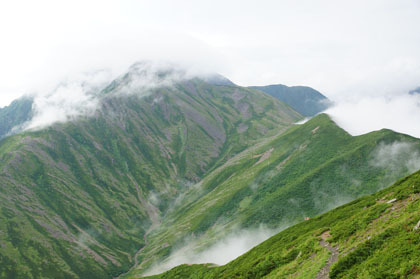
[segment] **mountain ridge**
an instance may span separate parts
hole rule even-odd
[[[176,247],[187,245],[192,253],[187,253],[184,257],[194,260],[194,255],[210,247],[219,240],[238,230],[250,229],[263,225],[273,229],[298,223],[308,217],[312,217],[363,195],[373,193],[394,182],[400,177],[413,171],[420,166],[411,167],[409,162],[420,153],[420,143],[417,139],[385,129],[360,136],[353,137],[339,127],[324,113],[303,124],[295,126],[266,142],[254,150],[243,154],[217,169],[203,179],[198,185],[187,192],[182,202],[164,218],[162,225],[151,234],[149,245],[139,256],[144,259],[153,259],[161,268],[168,264],[166,269],[171,267],[171,258],[179,256]],[[394,162],[387,165],[375,165],[378,158],[383,152],[387,153],[396,147],[401,148],[402,161]],[[150,265],[149,264],[131,272],[126,278],[138,278]],[[400,169],[396,166],[409,164]],[[411,158],[408,154],[415,154]]]
[[[307,221],[302,222],[283,231],[257,246],[245,254],[224,266],[216,266],[211,264],[191,265],[181,265],[160,275],[145,277],[150,279],[167,278],[301,278],[417,278],[420,273],[419,259],[420,238],[419,229],[420,221],[417,214],[420,209],[420,172],[416,172],[408,177],[401,179],[393,185],[377,193],[363,197]]]
[[[85,278],[138,277],[154,265],[170,260],[179,245],[194,239],[193,252],[203,251],[236,229],[249,229],[260,223],[272,229],[289,226],[363,195],[377,191],[418,167],[416,159],[420,151],[420,140],[388,130],[382,130],[353,138],[323,113],[301,125],[293,124],[304,117],[288,105],[259,90],[241,87],[220,76],[210,76],[208,80],[170,69],[154,68],[149,73],[144,65],[136,64],[128,72],[102,87],[83,93],[86,101],[95,100],[88,114],[63,115],[66,121],[51,122],[41,128],[31,129],[3,138],[0,142],[0,269],[0,278]],[[78,102],[68,102],[72,109]]]

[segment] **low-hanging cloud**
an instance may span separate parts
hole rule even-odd
[[[134,95],[143,96],[148,94],[150,89],[158,87],[172,86],[175,83],[187,79],[195,77],[203,77],[209,75],[208,74],[197,70],[184,64],[169,62],[170,61],[152,60],[154,61],[147,60],[145,61],[137,62],[130,66],[128,73],[117,79],[119,86],[114,90],[114,94],[121,95]]]
[[[408,91],[401,94],[397,94],[384,96],[379,95],[369,96],[360,95],[350,100],[339,100],[331,107],[326,111],[338,125],[353,135],[359,135],[381,129],[386,128],[420,138],[420,111],[420,94],[408,94]]]
[[[110,73],[106,71],[97,71],[97,72],[81,75],[74,79],[65,81],[59,84],[48,93],[42,93],[44,92],[34,94],[33,111],[33,117],[30,122],[26,124],[26,129],[31,129],[42,128],[57,122],[63,122],[74,119],[81,116],[87,116],[93,114],[97,107],[98,103],[97,92],[104,86],[110,82]]]
[[[383,187],[388,186],[394,182],[400,177],[414,172],[420,169],[420,146],[415,143],[400,141],[399,141],[388,144],[382,143],[373,151],[372,157],[369,162],[372,167],[386,169],[386,174],[383,178]]]
[[[270,229],[262,225],[260,227],[255,229],[239,230],[230,234],[203,251],[197,251],[197,247],[199,247],[199,239],[191,239],[181,248],[177,249],[164,261],[156,264],[146,271],[145,275],[152,275],[164,272],[176,266],[183,264],[198,264],[211,263],[219,265],[224,265],[240,256],[267,239],[285,228]]]
[[[31,120],[23,125],[23,129],[38,129],[43,128],[58,122],[64,122],[76,119],[83,116],[92,116],[98,109],[103,96],[102,92],[113,80],[118,85],[107,93],[116,96],[136,95],[140,97],[146,96],[150,93],[150,89],[162,86],[170,86],[179,81],[197,76],[202,77],[209,75],[193,68],[189,68],[185,65],[159,61],[144,61],[133,64],[127,72],[116,78],[113,75],[111,70],[100,70],[89,73],[80,74],[73,78],[64,81],[60,83],[53,88],[43,92],[33,94],[33,116]]]

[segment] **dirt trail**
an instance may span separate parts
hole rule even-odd
[[[339,254],[338,250],[334,247],[328,242],[326,240],[330,235],[329,231],[325,231],[321,236],[320,245],[325,248],[329,250],[331,254],[327,261],[325,265],[318,273],[316,277],[316,279],[329,279],[329,274],[331,266],[334,263],[338,260],[338,256]]]

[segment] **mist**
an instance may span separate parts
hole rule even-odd
[[[181,264],[197,264],[212,263],[218,265],[223,265],[233,260],[280,231],[285,228],[270,229],[262,225],[258,228],[252,229],[236,230],[236,231],[219,240],[209,247],[206,247],[204,251],[198,251],[200,246],[200,239],[196,239],[192,238],[185,241],[187,243],[180,248],[176,249],[166,260],[155,264],[143,274],[147,276],[161,273]]]
[[[408,142],[398,141],[389,144],[381,143],[375,149],[369,162],[370,165],[376,168],[381,168],[387,171],[382,179],[383,189],[395,182],[398,178],[412,173],[420,169],[420,145]]]
[[[366,91],[381,92],[383,88],[406,89],[420,85],[420,55],[418,51],[420,40],[418,29],[420,4],[414,0],[352,1],[339,3],[333,0],[307,1],[279,1],[265,0],[261,2],[249,1],[203,1],[199,2],[179,0],[176,4],[166,0],[157,2],[128,0],[119,2],[93,0],[88,2],[77,0],[65,3],[48,0],[33,1],[19,0],[5,2],[0,10],[0,29],[2,36],[2,44],[0,52],[0,106],[6,105],[19,96],[36,91],[44,91],[46,84],[56,84],[81,72],[89,72],[99,69],[111,69],[115,77],[136,61],[147,59],[182,61],[199,69],[221,73],[241,85],[264,85],[278,83],[289,85],[306,85],[316,88],[332,99],[336,96],[357,94],[362,95]]]
[[[244,1],[238,2],[206,1],[198,3],[180,0],[175,4],[170,1],[150,2],[129,0],[120,2],[92,0],[88,2],[77,0],[64,4],[49,0],[32,1],[18,0],[3,5],[0,11],[0,29],[3,39],[0,55],[0,106],[5,106],[18,97],[27,94],[40,96],[36,102],[37,119],[28,127],[38,127],[90,114],[97,108],[97,102],[87,92],[92,90],[80,85],[81,76],[100,70],[108,72],[114,78],[119,77],[136,61],[151,60],[178,63],[197,72],[220,73],[240,85],[263,85],[279,83],[290,85],[307,85],[319,90],[337,104],[327,111],[339,125],[355,135],[383,128],[387,128],[419,137],[419,104],[418,96],[405,96],[406,92],[420,85],[420,36],[419,2],[414,0],[355,1],[339,3],[333,0],[307,1]],[[61,92],[51,96],[54,89]],[[213,15],[217,15],[218,20],[214,22]],[[56,107],[63,106],[63,112]]]
[[[96,72],[83,74],[71,80],[67,80],[60,83],[49,92],[38,92],[33,95],[34,102],[32,107],[33,111],[33,117],[30,122],[25,124],[25,129],[30,129],[43,128],[57,122],[64,122],[75,119],[81,116],[87,116],[91,115],[96,111],[98,104],[98,100],[95,94],[104,86],[110,82],[111,78],[110,73],[106,71],[98,71]]]
[[[134,63],[120,75],[116,77],[111,70],[97,70],[92,72],[80,73],[49,88],[45,88],[46,92],[37,92],[32,94],[33,102],[33,116],[31,120],[20,127],[24,130],[33,130],[45,128],[55,123],[63,123],[69,121],[76,120],[81,117],[88,117],[94,115],[96,111],[100,108],[101,98],[104,97],[103,90],[114,81],[118,85],[111,91],[106,93],[115,97],[134,95],[141,97],[149,95],[152,89],[158,87],[169,87],[177,82],[195,77],[200,77],[204,78],[210,75],[204,71],[200,71],[194,67],[190,67],[186,64],[147,60]]]
[[[385,128],[420,138],[420,111],[420,94],[408,94],[408,89],[407,91],[392,95],[378,96],[362,96],[349,99],[341,99],[335,102],[335,105],[330,108],[326,111],[338,125],[354,136]]]

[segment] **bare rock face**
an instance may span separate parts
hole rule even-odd
[[[420,226],[420,221],[414,226],[413,231],[415,231],[419,230]]]

